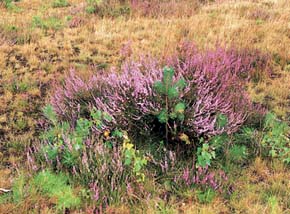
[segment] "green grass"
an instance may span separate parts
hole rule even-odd
[[[52,2],[52,7],[56,8],[65,7],[69,6],[69,4],[67,0],[54,0],[53,4]]]

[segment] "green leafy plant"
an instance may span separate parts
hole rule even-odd
[[[124,163],[126,166],[132,165],[134,167],[132,168],[134,175],[135,173],[138,178],[137,181],[139,182],[143,182],[145,179],[145,175],[143,172],[143,168],[147,165],[147,161],[144,156],[141,155],[139,151],[139,150],[134,149],[134,145],[132,143],[131,144],[129,139],[125,134],[124,137],[125,135],[123,144],[124,154],[125,158]]]
[[[197,148],[197,157],[196,168],[200,167],[205,168],[203,167],[210,166],[211,164],[211,160],[215,158],[216,154],[215,155],[214,147],[209,147],[211,146],[207,143],[205,143],[201,145],[203,146]]]
[[[47,166],[58,171],[70,173],[75,181],[79,182],[89,190],[89,194],[83,193],[88,197],[101,207],[106,206],[111,203],[117,203],[124,201],[132,200],[127,191],[127,186],[139,185],[145,181],[145,167],[147,164],[147,160],[144,155],[139,152],[130,141],[126,132],[118,129],[107,129],[106,123],[110,123],[113,119],[108,113],[98,110],[94,108],[86,114],[86,118],[78,117],[73,124],[67,122],[58,117],[52,107],[48,105],[44,109],[44,114],[48,120],[46,129],[42,136],[42,142],[36,149],[36,157],[43,167],[44,170]],[[66,202],[64,197],[57,199],[62,202],[62,207],[68,206],[70,201]],[[68,191],[63,195],[71,193]]]
[[[208,190],[202,191],[197,191],[197,197],[200,203],[208,203],[212,202],[212,201],[214,198],[216,194],[215,191],[210,188],[206,189]]]
[[[159,121],[161,124],[165,124],[166,132],[166,138],[168,142],[168,138],[169,130],[173,131],[172,132],[172,134],[176,134],[176,130],[172,129],[169,122],[170,119],[174,121],[176,120],[182,122],[184,119],[184,112],[186,107],[185,103],[180,100],[179,98],[181,93],[186,85],[185,79],[181,78],[177,80],[174,80],[174,69],[166,67],[165,67],[163,71],[163,76],[162,81],[156,81],[154,84],[154,88],[159,95],[163,101],[162,106],[162,110],[158,113],[157,117]]]
[[[223,156],[226,148],[226,144],[228,143],[229,139],[228,135],[225,133],[222,134],[214,136],[207,141],[207,142],[202,138],[199,139],[199,145],[200,145],[197,149],[197,151],[196,156],[197,154],[196,168],[201,167],[203,168],[207,166],[210,166],[213,159],[214,159],[218,156]]]
[[[51,122],[52,122],[53,125],[57,124],[57,116],[54,110],[53,109],[52,105],[46,105],[43,109],[43,113],[46,118]]]
[[[265,118],[264,126],[263,131],[263,135],[261,143],[262,147],[267,151],[268,151],[268,155],[273,158],[278,158],[282,160],[284,162],[288,164],[290,163],[290,145],[289,134],[290,128],[288,124],[278,119],[275,114],[271,113],[268,113]]]
[[[108,122],[112,122],[113,119],[108,113],[100,111],[101,110],[97,110],[94,108],[92,109],[90,114],[93,120],[94,125],[99,129],[103,129],[105,127],[105,123]]]
[[[207,142],[202,138],[199,139],[199,145],[200,145],[197,149],[197,151],[196,156],[197,154],[196,168],[201,167],[203,168],[211,165],[211,161],[216,158],[217,155],[223,154],[226,148],[226,144],[229,141],[228,136],[226,133],[222,133],[222,134],[211,137]],[[217,117],[216,121],[216,125],[218,128],[222,128],[226,126],[228,122],[227,116],[222,114],[218,114]]]
[[[228,122],[228,119],[226,115],[222,114],[218,114],[217,117],[216,121],[216,125],[218,128],[222,128],[226,126]]]

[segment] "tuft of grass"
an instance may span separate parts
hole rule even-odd
[[[57,30],[61,29],[63,25],[62,21],[58,18],[56,17],[51,17],[44,19],[39,16],[34,16],[32,20],[32,27],[39,28],[46,30],[52,29],[53,30]]]
[[[68,183],[68,177],[61,173],[56,175],[49,171],[43,171],[41,172],[35,176],[32,182],[32,186],[36,188],[42,193],[46,195],[51,198],[56,198],[57,209],[62,210],[66,209],[67,208],[72,208],[77,207],[79,206],[81,201],[79,197],[74,193],[72,188]]]
[[[0,3],[3,2],[6,9],[7,8],[9,11],[14,12],[20,12],[22,11],[20,7],[19,9],[19,7],[15,5],[13,0],[1,0]],[[17,0],[14,2],[18,1],[20,0]]]
[[[229,150],[229,159],[234,162],[239,163],[244,162],[242,161],[246,160],[247,156],[248,155],[246,146],[242,145],[233,145]]]
[[[54,8],[58,8],[65,7],[69,6],[69,4],[67,0],[54,0],[52,4],[53,9]]]
[[[25,177],[22,175],[21,175],[14,181],[12,190],[13,194],[13,201],[16,203],[18,203],[24,199],[25,197],[26,192],[25,187],[25,182],[26,184]]]

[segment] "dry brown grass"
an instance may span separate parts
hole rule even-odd
[[[289,120],[290,116],[290,92],[289,94],[290,88],[290,75],[289,71],[285,71],[278,74],[282,75],[279,78],[269,79],[259,83],[260,84],[251,84],[249,88],[249,91],[251,96],[253,100],[259,103],[263,103],[265,106],[273,111],[284,120]]]

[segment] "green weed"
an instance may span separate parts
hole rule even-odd
[[[55,8],[65,7],[69,6],[69,2],[68,4],[67,0],[54,0],[53,4],[52,2],[52,7]]]
[[[287,123],[282,121],[277,118],[275,114],[271,113],[268,113],[265,118],[264,126],[263,131],[263,135],[261,143],[262,147],[264,148],[270,157],[274,158],[278,158],[282,160],[289,165],[290,161],[290,143],[289,134],[290,128]]]

